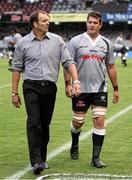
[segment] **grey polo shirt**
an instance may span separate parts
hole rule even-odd
[[[15,49],[14,56],[12,64],[12,71],[17,71],[22,72],[23,76],[23,80],[27,79],[38,80],[48,80],[54,82],[56,82],[58,78],[60,63],[62,64],[64,68],[68,68],[70,64],[75,63],[72,59],[68,50],[63,40],[59,35],[48,32],[47,32],[45,37],[41,40],[36,39],[35,35],[34,34],[32,30],[30,33],[22,38]]]

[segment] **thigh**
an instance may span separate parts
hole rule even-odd
[[[57,89],[56,84],[52,84],[54,85],[44,87],[43,93],[40,100],[40,104],[41,104],[40,108],[41,120],[42,124],[44,123],[45,125],[49,125],[51,121],[54,109],[56,98]]]
[[[90,106],[89,94],[87,93],[82,93],[81,95],[77,97],[73,97],[72,100],[72,110],[75,112],[86,112]]]
[[[100,93],[92,93],[91,96],[91,104],[95,106],[107,107],[108,105],[108,94],[104,92]]]
[[[107,109],[107,93],[93,93],[91,99],[92,97],[92,106],[91,104],[92,115],[93,123],[95,128],[104,128],[104,122],[105,116]]]
[[[32,84],[25,83],[24,85],[23,83],[23,92],[25,104],[26,109],[28,117],[28,122],[31,122],[33,126],[34,125],[40,124],[40,102],[39,93],[36,91],[35,90],[34,86],[30,85]]]

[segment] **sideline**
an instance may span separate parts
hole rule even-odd
[[[47,161],[58,155],[64,151],[70,148],[71,142],[71,141],[67,143],[62,145],[62,146],[57,148],[52,152],[47,155]],[[115,114],[105,121],[105,126],[106,126],[111,123],[119,117],[125,114],[132,109],[132,104],[126,107],[126,108]],[[23,176],[30,170],[31,170],[31,166],[29,165],[23,169],[19,171],[15,174],[9,177],[7,177],[3,180],[17,180]],[[80,140],[84,140],[86,138],[91,135],[92,131],[92,129],[89,131],[81,134],[83,135],[80,136]],[[127,175],[126,176],[127,178]]]
[[[0,89],[7,87],[10,87],[11,85],[12,84],[8,84],[0,86]]]
[[[35,179],[38,180],[44,180],[42,179],[50,178],[54,177],[55,179],[56,180],[62,180],[63,177],[63,180],[67,180],[71,179],[72,176],[72,180],[87,180],[85,179],[90,180],[106,180],[107,177],[107,180],[111,179],[112,178],[119,180],[119,179],[128,180],[132,179],[132,176],[125,175],[107,174],[94,174],[78,173],[56,173],[52,174],[49,174],[41,176]],[[99,179],[101,178],[106,178],[104,179]],[[96,177],[96,179],[94,178],[92,177]]]

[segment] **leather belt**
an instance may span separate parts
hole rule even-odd
[[[46,80],[35,80],[27,79],[23,81],[26,82],[27,82],[35,84],[42,86],[52,85],[55,84],[54,82]]]

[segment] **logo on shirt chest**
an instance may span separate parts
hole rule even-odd
[[[103,61],[103,57],[97,54],[85,54],[82,56],[82,60],[90,60],[93,59],[91,60]]]

